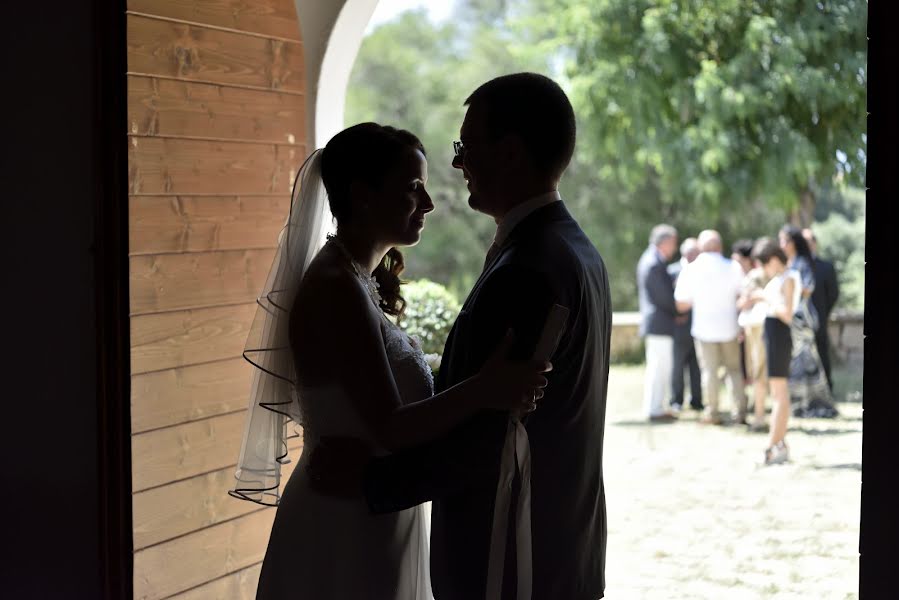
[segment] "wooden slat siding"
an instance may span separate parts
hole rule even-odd
[[[227,492],[235,486],[235,465],[220,470],[138,493],[133,496],[134,548],[140,549],[166,541],[196,530],[214,525],[260,509],[260,505],[228,496]],[[290,446],[290,462],[282,467],[282,490],[295,467],[301,453],[302,441],[292,440]]]
[[[266,89],[299,92],[304,91],[304,61],[301,43],[259,37],[129,14],[127,20],[128,74],[158,75],[177,79],[249,86]]]
[[[134,494],[170,482],[176,482],[234,465],[238,457],[246,419],[246,411],[233,413],[152,431],[132,436],[133,466],[132,487]],[[294,449],[302,446],[302,438],[290,439],[288,447]],[[290,458],[295,458],[293,451]]]
[[[131,289],[133,506],[135,547],[134,598],[253,598],[274,511],[228,497],[242,434],[252,368],[240,357],[288,207],[293,177],[305,157],[304,70],[303,48],[293,0],[127,0],[129,195]],[[293,440],[291,457],[299,458],[302,440]],[[284,467],[285,483],[293,463]]]
[[[272,249],[262,250],[237,250],[201,253],[135,256],[130,258],[130,311],[135,315],[192,308],[239,304],[255,301],[263,288],[276,251]]]
[[[243,31],[300,41],[300,34],[294,6],[292,0],[127,0],[127,10],[133,11]]]
[[[135,316],[131,318],[131,369],[132,375],[239,357],[241,356],[257,305],[249,304]]]
[[[129,199],[130,231],[130,255],[244,249],[274,248],[289,211],[290,196],[246,197],[133,196]]]
[[[209,194],[253,195],[266,194],[289,195],[293,184],[293,176],[305,154],[304,146],[263,145],[229,142],[132,136],[129,140],[129,193],[133,195],[176,195]]]
[[[132,436],[133,467],[132,486],[134,493],[153,487],[223,468],[233,463],[238,455],[240,440],[246,419],[245,411],[233,413]]]
[[[305,125],[303,117],[303,97],[298,95],[243,89],[224,86],[132,76],[128,80],[128,105],[129,131],[130,135],[192,137],[302,144],[305,140]]]
[[[239,600],[253,600],[256,596],[256,592],[262,564],[259,563],[223,577],[183,593],[172,596],[169,600],[205,600],[216,599]]]
[[[241,357],[215,362],[132,376],[131,387],[131,421],[133,434],[245,409],[251,381],[252,366]]]
[[[134,558],[134,598],[148,600],[161,599],[203,584],[209,581],[259,563],[263,559],[275,512],[271,509],[257,511],[236,519],[136,552]]]

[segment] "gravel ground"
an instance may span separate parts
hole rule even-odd
[[[611,372],[604,455],[609,527],[606,599],[613,600],[729,599],[845,599],[858,597],[858,543],[860,507],[862,403],[845,401],[837,405],[842,415],[834,420],[791,419],[787,440],[791,453],[791,463],[766,468],[762,463],[767,434],[751,434],[743,427],[720,427],[699,425],[696,414],[687,410],[676,424],[648,425],[640,414],[643,368],[639,367],[614,367]]]

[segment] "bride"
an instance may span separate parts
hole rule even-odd
[[[427,162],[422,144],[412,133],[368,122],[347,128],[310,156],[297,177],[290,212],[243,356],[256,366],[233,496],[278,507],[261,572],[257,595],[261,599],[303,598],[328,599],[426,600],[432,597],[428,572],[428,525],[424,505],[382,516],[371,515],[361,495],[335,498],[311,490],[305,459],[322,438],[332,436],[355,438],[377,456],[435,439],[482,409],[533,411],[546,383],[547,363],[507,362],[508,336],[480,373],[435,396],[432,375],[419,346],[395,324],[404,308],[399,276],[404,264],[397,246],[416,245],[433,204],[427,192]],[[303,426],[304,453],[280,495],[280,471],[294,427],[291,421]],[[336,234],[325,237],[329,222],[326,203],[337,225]]]

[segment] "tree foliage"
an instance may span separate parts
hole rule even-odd
[[[588,161],[598,166],[601,178],[614,181],[628,190],[640,189],[650,178],[666,203],[688,206],[714,216],[761,198],[770,207],[792,212],[806,225],[813,216],[813,186],[840,176],[847,183],[863,185],[865,161],[866,3],[862,0],[821,1],[789,0],[541,0],[531,4],[533,16],[526,24],[530,33],[563,49],[571,93],[589,142],[581,145]]]
[[[429,154],[429,189],[436,205],[419,246],[406,251],[409,275],[438,281],[459,295],[466,293],[479,273],[495,226],[490,219],[469,209],[461,175],[449,166],[468,94],[487,79],[506,73],[532,69],[554,77],[569,92],[579,123],[576,155],[560,186],[564,200],[608,262],[615,310],[636,308],[634,267],[653,224],[671,222],[686,237],[708,227],[719,229],[727,242],[773,234],[791,214],[807,222],[813,213],[816,191],[825,187],[838,195],[841,186],[862,184],[865,164],[865,3],[861,0],[817,3],[795,0],[459,0],[453,20],[434,25],[423,11],[410,11],[374,30],[364,41],[351,78],[347,101],[346,124],[372,120],[409,129],[421,137]]]

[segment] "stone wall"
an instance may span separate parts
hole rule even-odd
[[[860,365],[863,363],[864,314],[859,312],[840,311],[833,314],[828,324],[833,350],[837,361]],[[638,332],[640,317],[639,312],[614,312],[613,317],[613,325],[610,354],[612,363],[622,363],[637,362],[642,353],[642,341]]]

